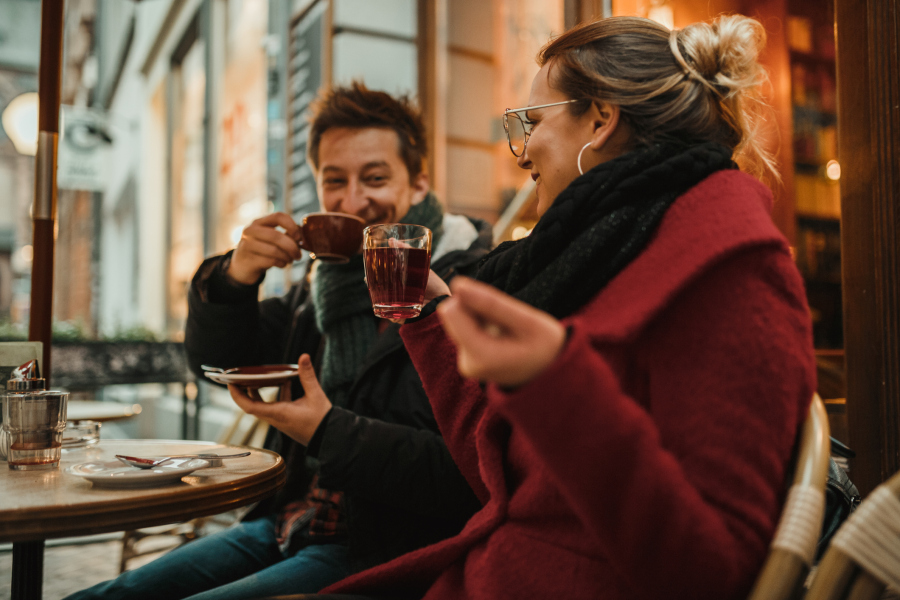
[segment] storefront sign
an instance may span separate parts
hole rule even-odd
[[[106,156],[112,140],[108,132],[105,116],[97,111],[71,106],[62,106],[61,134],[59,142],[57,180],[58,188],[63,189],[71,189],[97,191],[104,190],[106,183]]]

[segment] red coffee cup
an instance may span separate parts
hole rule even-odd
[[[337,263],[347,263],[351,257],[359,252],[362,246],[363,234],[366,224],[364,220],[353,215],[331,212],[322,212],[305,215],[300,225],[301,232],[300,247],[310,252],[313,258],[324,262]]]

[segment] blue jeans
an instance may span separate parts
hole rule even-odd
[[[278,549],[273,517],[240,524],[218,533],[186,544],[137,569],[123,573],[119,577],[68,596],[65,600],[91,600],[95,599],[118,600],[245,600],[264,596],[306,593],[313,593],[352,574],[347,546],[335,544],[309,545],[287,558]]]

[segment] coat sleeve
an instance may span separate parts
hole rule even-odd
[[[487,404],[484,390],[477,381],[464,378],[458,373],[456,348],[446,335],[435,313],[420,321],[402,326],[400,331],[402,338],[419,375],[447,447],[462,474],[482,504],[486,504],[489,498],[488,490],[481,477],[474,432]]]
[[[488,400],[508,419],[558,485],[569,505],[640,597],[733,598],[747,592],[768,548],[783,497],[785,472],[798,427],[808,408],[815,377],[809,321],[801,282],[786,253],[760,249],[730,257],[685,288],[641,334],[635,345],[640,375],[623,377],[616,370],[616,349],[593,337],[590,324],[605,317],[588,309],[570,321],[570,338],[555,363],[530,383],[508,394],[491,386]],[[643,402],[638,402],[622,384],[637,379]]]
[[[334,407],[329,415],[317,453],[320,462],[319,483],[324,488],[343,491],[367,500],[378,502],[426,516],[437,517],[464,522],[480,508],[480,504],[453,461],[443,439],[435,433],[423,429],[362,417],[342,408]]]
[[[185,346],[190,368],[199,377],[204,377],[199,365],[208,364],[224,368],[247,365],[281,363],[291,323],[290,294],[282,298],[269,299],[259,302],[255,285],[247,292],[232,295],[225,302],[210,298],[208,291],[211,278],[222,277],[217,271],[218,263],[225,257],[215,257],[204,262],[193,279],[188,294],[188,316],[185,333]]]

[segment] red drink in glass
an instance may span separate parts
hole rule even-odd
[[[365,264],[367,281],[374,311],[377,316],[384,318],[409,318],[417,316],[421,310],[430,267],[430,252],[424,249],[406,248],[375,248],[365,250]]]
[[[375,316],[389,319],[402,319],[418,316],[423,306],[425,290],[429,275],[432,233],[427,227],[407,224],[383,224],[367,227],[364,232],[364,256],[366,277]]]

